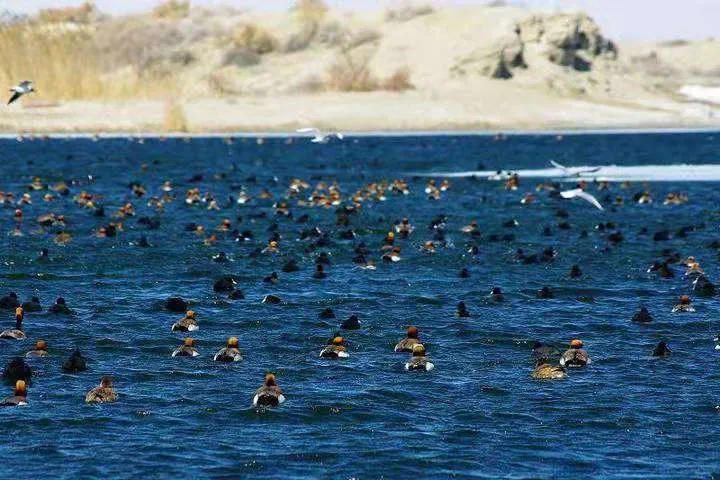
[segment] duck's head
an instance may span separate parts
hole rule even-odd
[[[236,337],[229,337],[227,341],[227,347],[230,348],[238,348],[238,338]]]
[[[104,388],[111,388],[113,385],[111,378],[108,376],[103,376],[101,379],[100,386]]]
[[[269,373],[265,375],[264,384],[266,386],[275,386],[277,385],[276,381],[276,377],[273,373]]]
[[[195,343],[195,340],[191,338],[187,337],[189,338],[185,338],[183,342],[183,345],[187,347],[193,347]]]
[[[344,341],[343,337],[339,336],[337,336],[333,338],[332,343],[334,345],[339,346],[343,345]]]
[[[65,299],[62,297],[58,297],[55,302],[56,304],[61,305],[65,305],[66,303]]]
[[[15,309],[15,316],[17,321],[22,321],[24,318],[24,311],[23,307],[20,306]]]
[[[413,356],[424,356],[425,354],[425,349],[424,345],[420,344],[417,344],[413,346],[412,353]]]
[[[17,380],[16,385],[15,383],[14,395],[16,396],[25,397],[27,394],[27,389],[25,381],[21,380]]]
[[[417,327],[413,326],[409,326],[407,329],[407,337],[409,338],[413,338],[417,339],[418,335],[418,331]]]
[[[497,287],[493,287],[491,291],[491,295],[502,295],[502,291],[501,288]]]
[[[186,318],[191,319],[195,319],[196,314],[195,313],[194,311],[190,310],[189,309],[186,313]]]
[[[679,300],[681,305],[690,305],[691,301],[690,297],[687,295],[682,295]]]
[[[46,351],[47,349],[47,345],[45,341],[43,340],[38,340],[35,345],[35,349],[38,350]]]
[[[570,347],[574,349],[579,349],[583,347],[583,341],[579,339],[573,339],[570,343]]]

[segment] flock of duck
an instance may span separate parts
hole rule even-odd
[[[188,188],[180,198],[185,207],[213,211],[232,210],[238,205],[250,206],[261,201],[271,203],[274,215],[302,225],[312,221],[307,214],[294,218],[292,206],[334,209],[338,238],[352,241],[353,262],[358,269],[373,270],[377,268],[373,256],[387,265],[402,261],[403,249],[411,247],[407,241],[417,230],[408,217],[398,219],[382,238],[379,249],[372,248],[353,230],[351,219],[368,203],[386,201],[391,195],[410,195],[410,184],[404,179],[367,183],[350,195],[344,195],[338,182],[319,181],[313,186],[307,181],[293,178],[280,198],[264,188],[254,193],[244,187],[225,201],[197,188]],[[72,242],[73,235],[67,225],[71,224],[71,210],[60,214],[53,212],[68,206],[91,213],[100,219],[105,219],[108,199],[103,194],[82,190],[73,194],[70,184],[61,181],[51,185],[36,176],[23,193],[0,192],[0,205],[11,208],[14,226],[8,235],[20,238],[28,233],[26,211],[33,204],[48,205],[35,221],[42,233],[49,233],[59,248]],[[124,231],[126,222],[136,216],[136,208],[141,202],[154,211],[155,216],[138,218],[137,223],[151,230],[160,226],[166,206],[178,200],[177,189],[168,179],[158,186],[160,195],[149,195],[150,188],[137,181],[129,185],[130,201],[122,200],[121,206],[111,213],[112,221],[102,223],[93,234],[97,238],[116,237]],[[581,339],[572,339],[564,353],[545,343],[535,342],[531,354],[536,364],[530,375],[536,379],[561,379],[567,377],[568,370],[586,367],[592,363]],[[25,358],[43,359],[49,356],[48,341],[37,338],[33,347],[22,357],[13,358],[3,372],[4,380],[14,385],[13,395],[0,401],[1,406],[28,405],[28,386],[33,373]],[[653,263],[648,270],[666,278],[676,275],[672,265],[682,264],[686,266],[684,277],[692,281],[692,290],[702,295],[714,293],[715,287],[694,257],[682,259],[676,251],[665,250],[663,261]],[[25,315],[44,310],[36,296],[22,303],[15,292],[11,292],[0,299],[0,309],[14,312],[16,328],[0,331],[0,341],[28,341],[24,327]],[[221,240],[247,241],[255,238],[255,231],[241,229],[226,217],[209,233],[203,225],[192,223],[183,227],[204,245],[211,247]],[[410,354],[403,367],[408,371],[432,371],[434,366],[419,335],[418,328],[411,325],[395,347],[395,352]],[[299,238],[309,242],[306,252],[316,254],[312,279],[323,279],[328,275],[329,255],[321,250],[331,244],[329,234],[315,226],[301,230]],[[164,302],[167,310],[186,313],[169,327],[172,332],[191,333],[200,329],[198,316],[181,297],[171,297]],[[276,407],[286,400],[274,373],[267,373],[262,384],[252,395],[253,406]],[[447,217],[440,215],[430,222],[431,239],[423,239],[416,247],[425,254],[437,253],[446,246]],[[111,376],[103,376],[99,384],[88,391],[84,400],[89,403],[104,403],[119,400]],[[350,356],[344,335],[334,334],[318,355],[327,360],[347,361]],[[248,256],[274,256],[282,253],[285,236],[276,223],[271,226],[266,246],[253,250]],[[229,336],[224,347],[214,354],[213,361],[230,363],[243,361],[237,336]],[[226,275],[216,280],[213,290],[232,300],[244,299],[234,276]],[[512,260],[525,264],[551,262],[558,254],[552,247],[538,254],[516,251]],[[424,190],[427,200],[438,202],[451,187],[449,181],[429,180]],[[531,204],[541,191],[557,197],[561,189],[557,183],[545,182],[520,198],[522,204]],[[87,369],[86,360],[77,348],[61,367],[65,373],[77,373]],[[189,337],[170,353],[172,357],[201,357],[193,338]],[[623,235],[612,222],[598,224],[596,228],[610,233],[607,237],[611,243],[623,242]],[[603,193],[611,187],[608,182],[588,182],[578,176],[577,189],[585,193],[592,187]],[[57,315],[73,315],[64,298],[59,298],[46,310]],[[482,235],[480,223],[473,221],[459,230],[472,241]],[[672,312],[694,312],[690,297],[682,295]],[[360,328],[360,319],[353,314],[340,325],[340,329],[350,331]],[[645,307],[640,307],[631,320],[643,323],[652,322],[652,316]],[[511,174],[506,178],[505,189],[516,192],[520,186],[519,175]],[[688,202],[687,196],[673,192],[665,200],[666,206]],[[672,352],[664,340],[656,346],[652,356],[665,357]],[[490,302],[504,302],[503,291],[495,286],[486,299]],[[301,266],[291,258],[280,267],[283,272],[298,272]],[[643,205],[653,201],[649,191],[642,191],[632,199]],[[459,318],[471,316],[465,302],[458,302],[456,314]],[[545,286],[537,292],[537,299],[553,298],[552,288]],[[266,295],[261,302],[273,305],[284,302],[278,295]],[[221,250],[212,256],[212,262],[225,263],[229,256]],[[561,209],[556,213],[562,220],[558,228],[569,228],[567,213]],[[279,274],[273,272],[262,280],[269,285],[279,283]],[[604,204],[620,205],[624,199],[605,195]],[[572,278],[584,275],[579,266],[575,264],[567,275]],[[40,263],[50,257],[49,248],[43,248],[37,259]],[[139,247],[150,247],[150,241],[144,235],[135,244]],[[466,251],[473,256],[478,253],[478,245],[470,245]],[[323,318],[335,318],[330,308],[319,314]],[[663,232],[655,232],[655,240],[662,240]],[[469,277],[468,269],[459,272],[460,277]]]

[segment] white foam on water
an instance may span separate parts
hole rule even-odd
[[[482,179],[501,181],[507,179],[510,174],[517,173],[521,179],[526,178],[546,178],[558,181],[577,182],[578,179],[604,181],[638,181],[676,182],[720,181],[720,165],[691,165],[684,164],[680,165],[608,166],[601,166],[598,171],[591,173],[584,173],[577,175],[566,175],[564,171],[556,168],[536,169],[504,170],[500,172],[487,170],[452,172],[438,172],[434,173],[416,172],[407,174],[413,176],[443,178],[461,178],[474,177]],[[595,168],[598,166],[574,166],[571,170],[585,170]]]

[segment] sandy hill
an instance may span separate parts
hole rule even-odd
[[[708,100],[679,93],[684,86],[720,87],[720,41],[710,39],[700,42],[675,41],[652,45],[620,45],[603,34],[602,27],[582,12],[545,13],[509,6],[432,9],[420,5],[373,13],[326,11],[317,0],[302,0],[299,8],[283,14],[267,15],[227,8],[203,9],[176,0],[147,14],[112,19],[91,8],[52,10],[24,22],[10,21],[0,33],[0,60],[11,65],[0,73],[6,83],[33,77],[42,92],[19,108],[0,112],[0,128],[7,130],[288,130],[307,123],[352,130],[401,129],[506,129],[719,126],[720,115]],[[26,61],[14,54],[26,47]],[[45,47],[33,49],[28,37]],[[44,51],[49,58],[38,58],[37,51]]]

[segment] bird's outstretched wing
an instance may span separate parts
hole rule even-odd
[[[337,138],[341,140],[345,139],[344,138],[344,135],[342,133],[338,132],[337,131],[336,136]]]
[[[306,128],[301,128],[296,130],[297,133],[312,133],[316,135],[318,135],[320,133],[319,129],[311,127],[304,127]]]
[[[601,210],[605,210],[604,209],[597,199],[592,195],[578,188],[576,189],[565,191],[560,192],[560,195],[564,198],[569,199],[576,198],[580,198],[585,200]]]
[[[8,105],[9,105],[16,101],[16,100],[23,94],[19,92],[11,89],[11,90],[13,93],[7,104]]]
[[[566,172],[567,172],[567,168],[553,160],[550,160],[551,165],[556,168],[560,169]]]

